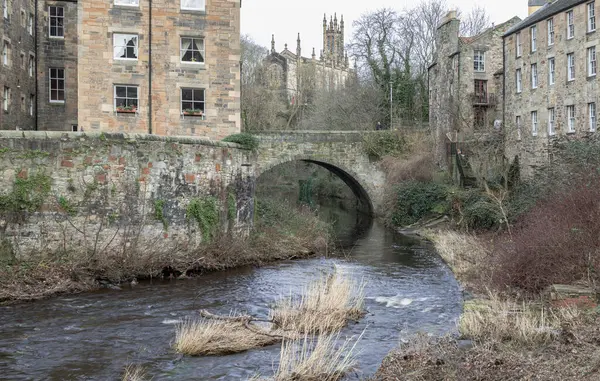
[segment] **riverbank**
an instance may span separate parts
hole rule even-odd
[[[598,310],[595,300],[577,297],[554,300],[545,293],[525,295],[507,288],[504,292],[492,291],[490,286],[496,270],[490,249],[494,243],[475,236],[451,231],[420,232],[433,242],[438,252],[450,267],[468,295],[463,313],[458,325],[460,336],[437,339],[421,335],[389,354],[373,379],[382,381],[403,379],[414,380],[595,380],[600,379],[600,332]]]
[[[257,209],[255,229],[249,237],[217,236],[207,243],[168,251],[157,248],[151,251],[126,249],[101,252],[93,254],[71,251],[44,253],[22,259],[17,258],[0,263],[0,304],[37,300],[63,294],[79,293],[105,287],[115,288],[124,283],[135,283],[139,280],[194,277],[205,273],[245,266],[257,266],[279,260],[304,258],[329,253],[331,237],[330,225],[322,221],[311,210],[298,210],[293,206],[281,203],[263,202]]]

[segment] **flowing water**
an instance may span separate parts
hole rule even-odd
[[[246,268],[206,275],[195,279],[146,283],[124,287],[120,290],[105,290],[81,295],[64,297],[28,304],[0,307],[0,379],[13,380],[118,380],[127,363],[143,364],[154,380],[245,380],[258,373],[269,377],[277,364],[280,347],[276,345],[230,356],[194,358],[179,356],[170,349],[176,323],[187,317],[196,316],[199,309],[226,314],[234,309],[266,318],[271,303],[283,294],[296,293],[310,281],[337,266],[339,270],[366,281],[366,318],[342,331],[344,336],[364,334],[359,344],[359,369],[347,379],[359,379],[373,374],[387,353],[405,338],[418,331],[440,334],[454,331],[461,308],[461,297],[458,285],[449,270],[426,243],[391,232],[375,222],[368,221],[348,213],[326,210],[330,218],[336,219],[346,252],[343,259],[322,258],[278,263],[260,268]]]

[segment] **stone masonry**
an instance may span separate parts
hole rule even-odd
[[[147,135],[94,133],[24,132],[2,131],[0,135],[0,182],[4,197],[18,184],[45,176],[51,181],[51,191],[43,196],[43,206],[18,218],[2,205],[0,224],[0,238],[9,240],[17,253],[25,255],[33,250],[50,250],[61,247],[95,250],[122,250],[124,246],[143,245],[142,252],[161,250],[175,254],[181,250],[190,250],[207,238],[206,233],[186,211],[193,200],[215,200],[220,216],[220,226],[215,228],[238,234],[247,234],[253,222],[254,205],[253,201],[255,177],[251,163],[253,159],[252,154],[236,145],[195,138],[169,138]],[[34,191],[43,188],[37,184],[32,184]]]

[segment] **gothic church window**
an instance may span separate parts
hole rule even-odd
[[[114,33],[113,39],[114,59],[125,60],[138,60],[138,36],[133,34],[120,34]]]
[[[196,63],[204,63],[205,59],[204,38],[198,38],[182,37],[180,45],[180,56],[181,62]]]
[[[49,9],[49,36],[56,38],[64,38],[64,7],[50,6]]]

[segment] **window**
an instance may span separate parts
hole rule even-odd
[[[522,129],[521,120],[521,116],[516,116],[516,122],[517,136],[517,140],[521,140],[522,138]]]
[[[9,66],[10,64],[10,54],[11,50],[10,43],[7,41],[3,41],[2,59],[3,65]]]
[[[589,131],[591,132],[595,132],[596,130],[596,104],[594,103],[589,103],[588,106],[588,115]]]
[[[72,132],[78,132],[79,128],[78,130],[78,125],[72,125],[71,128],[72,128]]]
[[[533,111],[531,112],[532,130],[532,134],[533,136],[537,136],[538,132],[538,118],[537,111]]]
[[[34,116],[35,102],[35,96],[34,94],[30,94],[29,99],[29,114],[30,116]]]
[[[50,92],[50,103],[65,103],[65,70],[61,68],[49,68],[49,80],[50,84],[49,88]]]
[[[49,36],[56,38],[64,38],[64,7],[50,6],[49,9]]]
[[[555,135],[555,109],[553,108],[549,108],[548,111],[548,135],[553,136],[551,135]]]
[[[517,69],[516,72],[516,89],[517,93],[521,93],[522,91],[522,74],[521,69]]]
[[[198,63],[205,63],[204,43],[204,39],[202,38],[182,37],[180,41],[180,54],[181,62]]]
[[[548,46],[552,46],[554,43],[555,36],[554,27],[554,21],[552,17],[551,19],[547,20],[548,43]]]
[[[536,89],[538,86],[538,79],[537,64],[532,64],[531,67],[531,85],[532,89]]]
[[[574,53],[569,53],[571,54],[567,54],[568,68],[568,74],[567,72],[568,81],[571,81],[575,80],[575,60]]]
[[[26,100],[25,95],[21,95],[21,111],[24,112],[25,112],[27,108],[26,107]]]
[[[592,32],[596,30],[595,9],[595,2],[592,2],[587,4],[588,25],[588,32]]]
[[[181,88],[181,111],[183,115],[199,116],[203,117],[205,110],[205,93],[204,89]]]
[[[27,22],[25,10],[24,12],[23,8],[20,13],[21,15],[21,25],[24,27],[26,27],[27,24],[25,23]]]
[[[475,107],[474,110],[474,128],[477,129],[483,129],[486,127],[487,123],[487,115],[486,108],[484,107]]]
[[[135,7],[139,6],[139,0],[114,0],[114,4],[116,5],[131,6],[135,6]]]
[[[588,76],[595,76],[597,72],[596,48],[595,46],[594,46],[587,49],[588,63]]]
[[[8,6],[9,8],[8,0],[4,0],[3,3],[3,15],[4,19],[9,19],[9,11]]]
[[[522,47],[521,36],[521,32],[517,33],[515,38],[516,46],[516,58],[521,57],[522,53]]]
[[[531,52],[535,52],[537,49],[537,26],[533,26],[530,28],[531,46]]]
[[[137,60],[138,56],[138,36],[134,34],[121,34],[115,33],[113,36],[113,45],[114,53],[113,58],[120,60]]]
[[[556,70],[555,58],[549,58],[548,61],[548,71],[549,75],[548,82],[549,80],[549,85],[554,85],[555,83],[555,68]]]
[[[205,0],[180,0],[181,2],[181,9],[184,10],[191,10],[204,11],[205,9]]]
[[[488,102],[487,89],[487,81],[483,80],[474,80],[474,100],[473,98],[474,103],[479,104],[487,104]]]
[[[28,31],[30,35],[33,35],[33,31],[34,17],[33,13],[29,13],[27,27]]]
[[[10,88],[5,86],[4,88],[3,97],[3,110],[6,112],[8,112],[11,98],[11,90]]]
[[[570,133],[574,133],[575,131],[575,107],[574,105],[570,105],[568,106],[567,107],[567,118],[568,132]]]
[[[114,85],[114,103],[115,111],[119,113],[136,113],[138,109],[138,104],[139,100],[138,93],[138,87],[130,85]]]
[[[28,66],[29,76],[32,77],[34,76],[35,68],[35,56],[30,54],[29,58],[29,62]]]
[[[481,72],[485,71],[485,52],[479,50],[475,50],[474,53],[474,70],[477,72]]]
[[[567,12],[567,39],[571,39],[574,37],[575,33],[574,17],[574,13],[573,10]]]

